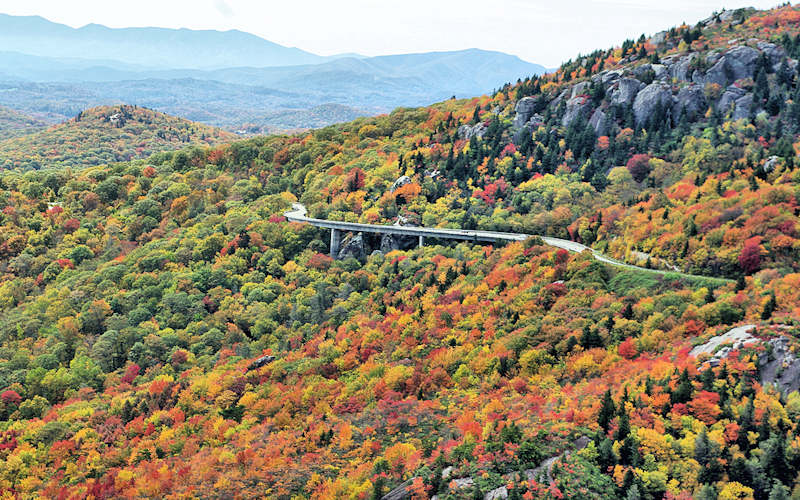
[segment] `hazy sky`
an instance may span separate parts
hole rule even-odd
[[[511,53],[530,61],[552,67],[581,53],[618,44],[626,38],[653,33],[685,21],[692,24],[718,10],[749,6],[768,8],[779,4],[777,0],[411,0],[26,0],[0,0],[0,12],[18,15],[39,15],[77,28],[92,22],[114,27],[145,26],[203,29],[238,29],[256,34],[271,41],[325,55],[346,52],[356,52],[367,55],[461,49],[474,47]]]

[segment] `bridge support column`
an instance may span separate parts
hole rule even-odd
[[[418,247],[420,248],[424,246],[424,243],[425,237],[421,235],[418,238]]]
[[[330,254],[331,257],[335,259],[337,258],[340,249],[341,239],[341,230],[331,229]]]

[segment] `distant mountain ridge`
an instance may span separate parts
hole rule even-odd
[[[328,58],[291,47],[286,47],[251,34],[236,30],[224,31],[157,28],[109,28],[95,23],[78,28],[52,22],[38,16],[13,16],[0,13],[0,46],[5,50],[46,57],[106,59],[149,68],[182,68],[209,69],[234,66],[275,66],[322,63]]]
[[[544,67],[504,53],[477,49],[368,57],[353,54],[325,57],[283,46],[244,32],[154,28],[109,28],[93,24],[76,29],[35,16],[25,17],[0,14],[0,105],[58,122],[72,117],[81,110],[100,105],[135,104],[231,130],[256,129],[264,132],[319,127],[365,115],[387,112],[397,107],[426,105],[449,98],[485,94],[509,82],[548,71]]]

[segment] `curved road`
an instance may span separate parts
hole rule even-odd
[[[306,207],[299,203],[292,203],[292,210],[284,212],[284,216],[291,222],[297,222],[308,223],[318,227],[342,231],[367,232],[410,236],[444,238],[479,242],[522,241],[535,236],[530,234],[487,231],[406,226],[354,223],[307,217]],[[625,263],[602,254],[591,248],[579,243],[558,238],[539,236],[547,245],[578,253],[589,250],[596,260],[615,266],[658,274],[674,274],[686,277],[697,278],[716,279],[726,281],[733,281],[723,278],[701,276],[672,271],[650,269]]]

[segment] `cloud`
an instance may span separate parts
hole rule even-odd
[[[234,16],[234,12],[228,3],[224,0],[214,0],[214,6],[217,11],[223,16],[227,18],[231,18]]]

